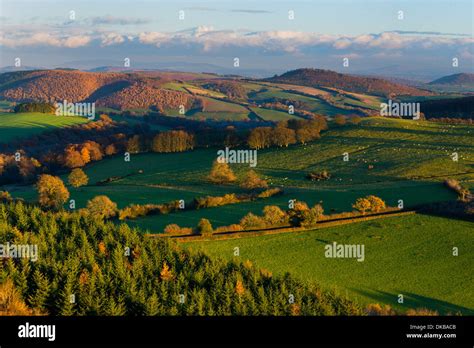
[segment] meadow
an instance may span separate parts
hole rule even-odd
[[[474,223],[458,220],[417,214],[400,217],[393,217],[310,231],[223,240],[191,242],[183,243],[186,247],[195,250],[201,250],[212,256],[228,259],[238,258],[243,261],[248,259],[257,267],[265,268],[277,276],[289,272],[299,279],[309,282],[313,281],[328,289],[333,289],[340,294],[347,295],[364,305],[371,303],[380,303],[389,305],[393,308],[404,311],[410,308],[429,308],[443,314],[461,313],[467,315],[474,315],[474,276],[472,272],[474,240],[471,236],[474,232]],[[365,260],[325,258],[324,247],[334,241],[341,244],[363,244],[365,248]],[[234,247],[239,247],[240,257],[234,257]],[[453,247],[459,247],[459,256],[453,256]],[[398,303],[398,294],[404,295],[404,304]]]
[[[471,138],[471,129],[463,126],[448,126],[424,122],[371,118],[356,126],[350,125],[332,128],[323,134],[321,139],[309,144],[258,151],[258,163],[255,170],[273,186],[278,186],[284,189],[283,195],[257,201],[191,211],[179,212],[161,216],[155,215],[128,221],[132,225],[154,232],[161,232],[167,224],[176,223],[184,227],[195,226],[202,217],[208,218],[215,227],[236,223],[249,212],[260,213],[265,205],[278,205],[285,210],[290,199],[305,201],[311,205],[322,202],[326,214],[350,211],[357,198],[371,194],[379,196],[390,206],[397,206],[401,199],[405,208],[412,208],[424,203],[455,200],[457,195],[442,184],[443,178],[454,177],[469,185],[474,176],[472,172],[474,149]],[[164,154],[149,153],[132,155],[132,162],[125,162],[120,154],[86,166],[85,171],[89,177],[89,185],[76,189],[70,187],[71,197],[75,199],[78,208],[84,207],[87,201],[97,195],[106,194],[122,208],[130,204],[162,203],[182,199],[188,202],[195,198],[209,195],[220,196],[229,193],[243,193],[238,183],[230,185],[214,185],[208,182],[206,177],[216,156],[217,149],[198,149],[191,152]],[[8,187],[13,196],[33,200],[37,198],[32,186]],[[328,170],[332,176],[328,181],[313,182],[305,178],[309,171]],[[249,169],[248,164],[232,165],[232,169],[240,180]],[[457,149],[461,158],[455,163],[449,154]],[[112,176],[120,178],[109,183],[100,185],[98,183]],[[343,152],[349,153],[349,161],[343,161]],[[67,181],[67,175],[62,175],[63,180]]]
[[[70,126],[90,122],[87,118],[83,117],[67,116],[61,116],[39,113],[0,113],[0,142],[8,142],[13,140],[16,138],[24,138],[48,130]]]

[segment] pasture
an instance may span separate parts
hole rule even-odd
[[[474,230],[474,224],[465,221],[422,215],[410,215],[375,220],[311,231],[212,241],[200,241],[184,243],[186,247],[203,251],[211,255],[227,259],[234,258],[234,248],[238,246],[240,254],[239,259],[251,261],[255,267],[264,268],[276,274],[283,274],[287,272],[304,281],[312,281],[327,289],[335,289],[338,293],[349,296],[364,305],[371,303],[383,303],[399,310],[422,307],[436,310],[442,314],[455,313],[459,312],[468,315],[474,315],[474,276],[472,272],[474,241],[472,237]],[[325,246],[334,242],[341,244],[364,244],[365,260],[360,262],[352,258],[325,258]],[[453,256],[453,247],[459,247],[459,256]],[[403,294],[404,304],[398,303],[398,294]]]
[[[90,121],[85,117],[67,116],[56,116],[56,115],[33,112],[34,113],[0,113],[0,142],[8,142],[18,138],[23,138],[49,130],[85,123]]]

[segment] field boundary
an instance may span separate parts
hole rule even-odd
[[[253,237],[265,235],[271,235],[292,232],[303,232],[316,230],[331,227],[367,221],[384,218],[418,214],[416,210],[410,210],[408,211],[403,211],[387,212],[365,216],[341,218],[319,222],[315,226],[309,227],[275,227],[266,229],[254,230],[246,230],[226,232],[221,232],[213,234],[211,238],[198,235],[177,235],[173,236],[162,234],[145,234],[145,236],[155,238],[162,238],[166,237],[171,238],[179,242],[206,241],[234,239],[245,237]]]

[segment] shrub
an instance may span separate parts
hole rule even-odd
[[[264,214],[263,218],[267,225],[280,225],[285,223],[288,222],[288,215],[282,210],[277,206],[265,206],[263,210],[263,214]]]
[[[110,200],[106,195],[100,195],[95,197],[87,202],[87,210],[91,215],[96,216],[103,218],[109,218],[115,216],[117,212],[117,204]]]
[[[280,188],[273,188],[263,191],[256,196],[259,198],[268,198],[283,193],[283,190]]]
[[[242,184],[241,182],[241,187],[245,189],[251,190],[261,188],[267,188],[268,186],[267,182],[259,177],[255,171],[253,170],[249,170],[244,178]]]
[[[370,202],[370,211],[373,212],[379,212],[385,209],[386,209],[386,205],[384,201],[380,198],[376,196],[372,195],[370,195],[365,198]]]
[[[258,229],[267,227],[265,222],[261,217],[257,216],[252,213],[249,213],[241,219],[239,224],[246,230],[253,229]]]
[[[378,304],[370,304],[365,308],[366,313],[370,316],[391,316],[396,315],[396,312],[388,305],[381,306],[381,305],[377,303]]]
[[[370,210],[371,204],[369,200],[365,198],[358,198],[354,204],[353,203],[352,207],[357,210],[363,214]]]
[[[201,218],[197,226],[197,230],[201,235],[206,236],[210,235],[213,233],[213,229],[211,224],[209,220],[204,218]]]
[[[218,184],[232,183],[236,180],[236,176],[235,175],[227,163],[223,163],[216,161],[215,161],[211,169],[210,173],[208,177],[208,180],[213,183]]]
[[[435,311],[425,308],[418,308],[416,309],[409,309],[406,313],[407,316],[437,316],[440,314],[436,311]]]

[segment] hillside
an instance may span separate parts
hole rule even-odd
[[[230,262],[185,250],[165,240],[147,239],[138,231],[125,225],[117,226],[86,215],[82,217],[78,214],[45,212],[36,207],[17,202],[0,205],[1,212],[0,223],[5,227],[0,230],[0,241],[10,240],[14,243],[30,243],[38,246],[40,258],[35,262],[23,262],[18,258],[12,258],[0,268],[0,293],[5,295],[5,282],[16,289],[17,299],[24,306],[16,306],[5,301],[5,296],[0,296],[0,315],[15,315],[42,314],[66,316],[99,315],[163,315],[184,316],[223,315],[363,315],[359,305],[329,291],[324,291],[314,284],[306,284],[289,276],[273,276],[270,272],[254,268],[250,262],[235,260]],[[287,304],[290,294],[295,298],[295,306]],[[124,249],[130,248],[130,256],[124,255]],[[76,303],[69,301],[71,294],[75,295]],[[15,231],[14,237],[10,231]]]
[[[132,108],[147,108],[153,105],[165,108],[175,108],[180,105],[188,105],[192,99],[186,94],[178,91],[172,92],[166,91],[160,88],[160,78],[150,78],[142,74],[129,74],[113,72],[101,73],[65,70],[41,70],[28,72],[13,72],[0,75],[0,97],[7,100],[19,102],[32,101],[40,101],[53,102],[65,100],[72,102],[96,102],[98,106],[115,107],[119,109]]]
[[[390,82],[383,79],[367,77],[362,77],[338,73],[330,70],[312,69],[298,69],[287,72],[281,75],[266,79],[265,81],[286,83],[314,87],[327,87],[341,89],[351,92],[373,94],[383,96],[389,96],[390,94],[403,95],[416,95],[421,96],[430,95],[433,93],[415,88]]]
[[[464,73],[458,73],[460,74],[456,74],[445,76],[441,78],[435,80],[429,83],[431,85],[474,85],[474,74]]]

